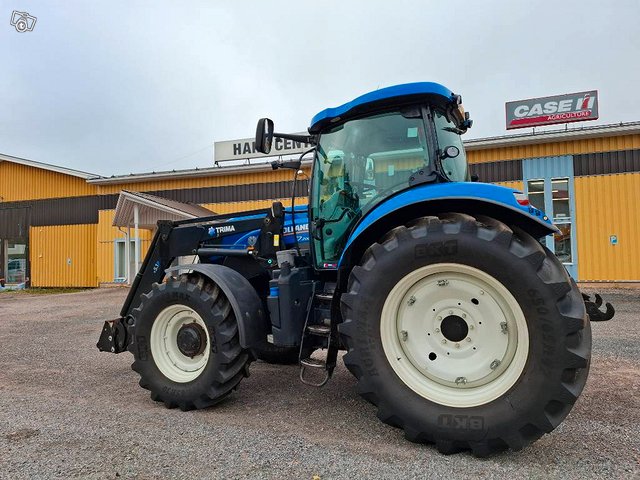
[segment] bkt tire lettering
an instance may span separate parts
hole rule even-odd
[[[415,248],[415,258],[434,257],[438,257],[454,255],[458,252],[458,244],[457,240],[449,240],[444,242],[436,242],[428,244],[417,245]]]
[[[452,429],[465,430],[484,430],[484,417],[480,416],[457,415],[443,414],[438,417],[438,426]]]

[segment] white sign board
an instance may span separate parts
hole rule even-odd
[[[214,147],[214,159],[216,162],[220,161],[241,160],[257,158],[265,158],[284,155],[300,154],[309,149],[312,145],[307,143],[278,138],[274,138],[271,153],[267,155],[257,152],[255,148],[255,138],[246,138],[243,139],[215,142]],[[308,135],[308,133],[301,133],[298,135]]]

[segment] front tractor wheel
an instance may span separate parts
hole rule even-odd
[[[186,410],[211,406],[227,396],[248,373],[250,355],[239,344],[237,323],[230,303],[218,286],[199,274],[188,274],[161,284],[155,284],[151,292],[143,296],[140,306],[133,311],[135,322],[135,333],[133,341],[129,348],[135,359],[132,368],[141,375],[140,386],[151,391],[151,398],[162,402],[169,408],[177,407]]]
[[[409,226],[394,229],[366,252],[360,265],[354,268],[350,276],[348,291],[342,298],[344,323],[338,327],[348,348],[344,363],[358,379],[358,388],[363,397],[377,405],[379,418],[385,422],[404,429],[407,439],[418,442],[435,442],[441,452],[450,453],[470,448],[478,457],[509,448],[518,450],[555,428],[569,412],[586,382],[591,348],[590,328],[579,291],[555,256],[525,232],[511,229],[495,219],[457,214],[421,218]]]

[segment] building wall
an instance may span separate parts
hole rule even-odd
[[[32,286],[93,286],[114,281],[115,243],[125,235],[112,225],[117,195],[122,189],[149,193],[184,202],[191,201],[220,214],[267,208],[276,197],[288,206],[291,170],[244,171],[198,177],[166,179],[154,181],[130,182],[125,178],[108,185],[89,183],[80,178],[5,161],[0,163],[0,228],[5,238],[29,235]],[[527,162],[553,163],[556,157],[573,161],[577,257],[579,262],[578,279],[586,281],[640,281],[640,216],[635,206],[640,195],[640,135],[632,134],[526,145],[483,148],[469,144],[467,150],[472,172],[480,174],[480,180],[498,184],[523,191],[523,165]],[[140,230],[142,256],[146,255],[152,236],[152,231]],[[306,203],[307,179],[303,175],[298,187],[298,204]],[[618,245],[611,245],[610,235],[617,235]]]
[[[10,202],[14,201],[69,197],[94,195],[98,192],[96,186],[89,184],[82,178],[11,162],[7,161],[0,161],[0,195],[2,202]]]
[[[31,286],[36,287],[94,287],[98,286],[96,270],[96,242],[97,225],[65,225],[57,226],[30,227],[30,238]]]
[[[640,149],[640,134],[631,135],[609,136],[577,140],[554,142],[549,142],[530,145],[520,145],[500,147],[482,148],[474,146],[473,142],[464,146],[470,163],[478,163],[517,159],[578,154],[584,154],[598,152]]]
[[[640,173],[576,177],[575,182],[578,252],[580,260],[580,281],[640,281],[640,215],[636,207],[640,198]],[[610,241],[610,235],[617,235],[618,245],[612,245]]]

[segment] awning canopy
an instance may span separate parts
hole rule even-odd
[[[113,222],[113,226],[120,227],[133,227],[135,224],[135,210],[138,209],[138,228],[153,230],[156,227],[158,220],[170,220],[175,221],[215,215],[215,213],[207,209],[196,204],[186,203],[176,201],[144,193],[122,190],[120,193]]]

